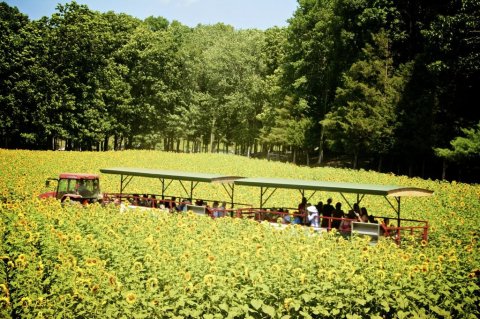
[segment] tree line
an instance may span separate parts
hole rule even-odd
[[[143,20],[112,12],[101,13],[74,2],[58,6],[53,16],[32,20],[4,2],[0,3],[0,148],[56,149],[62,144],[68,150],[151,149],[196,152],[228,152],[256,156],[278,155],[296,163],[312,165],[336,164],[427,177],[451,176],[464,179],[478,173],[480,147],[479,84],[480,0],[424,1],[356,0],[298,0],[298,7],[284,28],[237,30],[226,24],[186,26],[179,22],[151,16]]]

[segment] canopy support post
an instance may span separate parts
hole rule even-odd
[[[226,185],[223,183],[221,183],[221,184],[228,195],[230,199],[230,203],[232,208],[234,207],[234,184],[232,183],[228,183],[228,189]],[[229,187],[230,191],[228,190]]]
[[[351,210],[353,210],[353,208],[349,201],[348,200],[343,193],[340,193],[340,194],[345,201],[347,203]]]
[[[180,184],[187,195],[188,197],[189,192],[187,190],[185,186],[181,180],[179,180]]]
[[[125,178],[123,174],[121,174],[120,191],[120,196],[121,196],[125,188],[126,188],[133,178],[133,176],[126,175]]]
[[[315,195],[317,191],[316,190],[314,191],[313,192],[307,199],[307,202],[309,202],[311,198]]]
[[[165,186],[165,180],[164,178],[160,178],[160,180],[162,184],[162,199],[163,201],[164,197],[166,191],[172,183],[173,181],[174,180],[170,180],[170,181],[166,187]]]
[[[193,203],[193,192],[196,187],[197,186],[199,182],[195,182],[194,184],[194,181],[191,181],[190,194],[190,198]]]
[[[357,194],[357,204],[361,204],[360,203],[363,199],[365,196],[365,194],[361,194],[363,195],[359,198],[359,194]]]
[[[397,214],[397,227],[400,227],[400,218],[401,202],[401,198],[399,195],[398,197],[396,196],[394,197],[397,203],[397,207],[395,207],[393,203],[385,196],[384,197],[389,204],[392,208]]]
[[[263,187],[261,187],[260,202],[260,209],[263,209],[263,206],[270,198],[275,192],[278,189],[276,188],[273,189],[265,200],[263,200],[263,196],[267,193],[270,188],[268,187],[265,188],[265,191]]]
[[[401,201],[401,197],[395,197],[396,200],[398,205],[397,212],[397,224],[399,228],[400,226],[400,213]]]

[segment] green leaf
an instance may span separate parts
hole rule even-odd
[[[431,306],[430,309],[437,314],[441,316],[442,316],[446,317],[450,315],[450,312],[447,311],[437,306]]]
[[[271,306],[263,304],[262,309],[262,311],[268,315],[273,318],[274,316],[275,318],[276,311],[274,310],[276,309]]]
[[[223,303],[219,305],[219,308],[224,311],[228,312],[229,310],[229,306],[225,303]]]
[[[315,299],[315,294],[304,294],[301,296],[303,300],[307,303],[313,299],[314,297]]]
[[[263,301],[262,300],[254,299],[251,302],[251,304],[255,310],[259,310],[262,305],[263,305]]]
[[[358,304],[364,306],[366,303],[367,302],[363,299],[359,298],[355,298],[355,299],[354,301]]]

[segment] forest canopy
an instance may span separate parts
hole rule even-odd
[[[446,177],[478,181],[480,116],[478,110],[480,74],[480,0],[435,1],[335,0],[330,1],[298,0],[298,7],[284,28],[238,30],[226,24],[186,26],[180,22],[152,16],[143,20],[124,14],[97,12],[75,2],[59,5],[52,16],[33,20],[4,2],[0,2],[0,148],[87,150],[130,149],[158,149],[189,152],[232,152],[245,155],[284,158],[299,164],[316,165],[333,164],[435,178]]]

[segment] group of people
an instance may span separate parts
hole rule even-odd
[[[177,199],[177,197],[173,196],[169,198],[157,199],[155,194],[150,195],[146,194],[141,195],[139,194],[134,194],[127,198],[130,205],[137,206],[156,208],[167,209],[171,212],[187,212],[187,205],[192,205],[192,199],[190,198]],[[221,217],[225,216],[227,204],[224,200],[221,204],[218,200],[213,201],[211,208],[207,202],[202,199],[197,199],[195,202],[195,206],[201,206],[205,207],[208,212],[214,217]],[[120,204],[120,199],[118,196],[115,200],[115,203]]]
[[[352,222],[375,223],[379,224],[372,215],[369,215],[365,207],[360,207],[356,202],[351,209],[346,214],[342,209],[342,204],[339,202],[336,203],[335,208],[332,204],[333,200],[329,197],[325,205],[321,200],[317,205],[313,205],[307,202],[307,198],[303,197],[301,202],[298,206],[298,212],[306,216],[305,224],[315,227],[321,227],[331,229],[335,228],[336,229],[343,233],[349,233],[351,230]]]
[[[330,229],[334,228],[345,234],[350,233],[352,228],[352,222],[374,223],[378,224],[373,215],[369,215],[365,207],[360,207],[358,203],[354,204],[351,210],[346,213],[342,210],[342,203],[338,202],[333,207],[332,202],[332,198],[328,198],[325,204],[321,201],[314,205],[310,204],[304,196],[301,202],[298,206],[298,210],[291,215],[286,209],[283,217],[284,222],[288,223],[309,225],[316,228],[320,227]],[[172,212],[181,212],[187,210],[187,205],[192,205],[192,201],[189,197],[179,201],[174,196],[169,199],[158,200],[154,194],[149,196],[146,194],[142,195],[134,194],[130,201],[132,205],[148,207],[162,208],[170,210]],[[215,200],[210,208],[207,202],[201,199],[197,199],[194,205],[205,207],[209,214],[216,218],[225,216],[227,210],[225,201],[221,203]],[[385,218],[382,224],[382,228],[384,231],[390,227],[388,218]],[[275,209],[276,212],[283,212],[283,209],[279,210]]]

